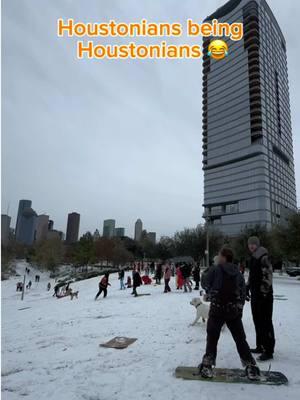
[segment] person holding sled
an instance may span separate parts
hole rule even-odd
[[[103,292],[104,296],[103,294],[104,299],[107,295],[107,290],[108,286],[111,286],[109,282],[109,273],[105,273],[105,274],[99,283],[99,290],[95,297],[95,301],[99,297],[102,292]]]
[[[207,336],[206,351],[199,368],[199,372],[203,378],[212,378],[213,374],[212,367],[216,364],[217,346],[222,326],[226,323],[231,333],[234,340],[242,363],[246,368],[246,374],[250,380],[258,380],[260,375],[260,371],[256,364],[256,362],[252,355],[248,344],[246,338],[242,321],[242,314],[246,296],[246,288],[244,279],[237,266],[233,264],[233,253],[231,249],[225,247],[219,252],[218,261],[218,265],[210,268],[203,278],[204,289],[210,294],[211,303],[207,325]]]
[[[275,344],[275,335],[272,321],[273,305],[273,293],[272,278],[273,272],[271,263],[268,256],[268,252],[264,247],[260,246],[260,242],[258,237],[253,236],[248,239],[248,248],[251,253],[251,257],[249,263],[249,276],[247,284],[247,295],[249,300],[251,294],[251,309],[256,332],[256,348],[251,349],[252,353],[261,354],[258,358],[258,361],[265,361],[273,359],[273,356]]]

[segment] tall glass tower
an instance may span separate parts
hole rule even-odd
[[[229,45],[229,55],[221,60],[214,60],[207,55],[207,48],[212,38],[205,38],[203,44],[203,159],[204,181],[204,216],[210,224],[215,225],[225,234],[231,236],[238,234],[247,225],[263,224],[269,229],[273,224],[285,222],[289,214],[296,209],[296,197],[288,77],[285,39],[273,14],[265,0],[231,0],[204,20],[209,21],[217,19],[221,22],[242,22],[244,26],[244,38],[236,42],[223,38]]]

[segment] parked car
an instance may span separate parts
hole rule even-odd
[[[290,267],[286,269],[286,272],[289,276],[294,277],[300,276],[300,267]]]

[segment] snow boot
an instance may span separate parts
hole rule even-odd
[[[269,354],[269,353],[264,352],[256,359],[259,361],[265,361],[272,360],[273,358],[273,354]]]
[[[255,354],[259,354],[263,353],[263,348],[261,347],[255,347],[257,348],[250,349],[251,353]]]
[[[259,380],[260,378],[260,372],[259,368],[255,365],[248,365],[246,368],[246,374],[249,380]]]
[[[208,379],[212,379],[213,377],[213,370],[211,365],[208,365],[200,364],[198,368],[199,368],[199,373],[203,378]]]

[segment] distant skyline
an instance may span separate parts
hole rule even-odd
[[[9,203],[9,214],[12,218],[11,226],[15,227],[19,199],[30,199],[34,210],[39,214],[47,214],[54,222],[54,228],[66,232],[68,213],[75,212],[80,213],[80,235],[87,231],[102,230],[103,220],[113,218],[125,229],[127,235],[133,237],[135,220],[141,218],[148,231],[156,231],[158,236],[171,234],[186,227],[194,227],[203,222],[202,121],[202,60],[133,60],[103,61],[75,60],[73,40],[56,38],[56,20],[61,17],[87,21],[107,21],[111,19],[128,22],[146,19],[156,21],[184,22],[188,17],[200,21],[226,2],[219,0],[189,0],[175,5],[171,0],[162,2],[127,0],[117,0],[101,4],[97,1],[54,0],[50,2],[3,0],[2,8],[2,213],[6,214]],[[286,38],[289,75],[298,207],[300,196],[300,135],[300,117],[297,111],[300,105],[300,87],[299,70],[300,60],[297,29],[300,4],[292,0],[268,2]],[[195,43],[197,39],[187,39],[183,36],[182,41]]]

